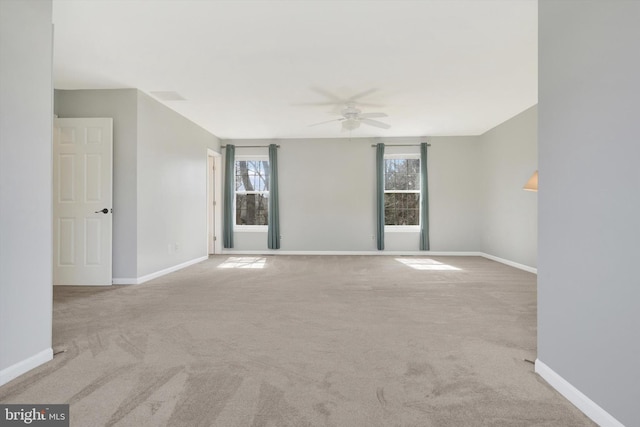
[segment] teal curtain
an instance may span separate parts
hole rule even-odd
[[[233,211],[235,192],[235,145],[226,144],[225,163],[224,185],[223,206],[223,242],[224,248],[234,248],[234,243],[233,233],[234,219]]]
[[[377,242],[377,250],[384,250],[384,228],[385,224],[384,197],[384,153],[385,145],[379,142],[376,146],[376,202],[377,224],[376,230]]]
[[[429,211],[428,188],[428,178],[427,159],[428,143],[421,143],[420,148],[421,185],[420,190],[420,204],[421,202],[420,211],[420,250],[430,250],[429,237]]]
[[[269,183],[268,216],[268,249],[280,249],[280,243],[279,210],[278,170],[277,157],[277,144],[269,144],[269,164],[270,168]]]

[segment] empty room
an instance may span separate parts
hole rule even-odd
[[[231,0],[0,0],[0,425],[153,426],[640,426],[640,280],[635,269],[640,233],[639,117],[640,2],[625,0],[347,0],[341,1]]]

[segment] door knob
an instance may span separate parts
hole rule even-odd
[[[103,209],[98,211],[95,211],[95,213],[101,213],[106,214],[110,211],[106,208]]]

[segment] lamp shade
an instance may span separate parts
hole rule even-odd
[[[531,177],[527,182],[523,188],[524,190],[537,192],[538,190],[538,171],[536,170]]]

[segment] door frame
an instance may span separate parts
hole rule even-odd
[[[211,149],[207,149],[207,217],[206,221],[207,225],[207,252],[209,255],[222,253],[222,191],[222,154]],[[213,230],[211,229],[213,223]]]

